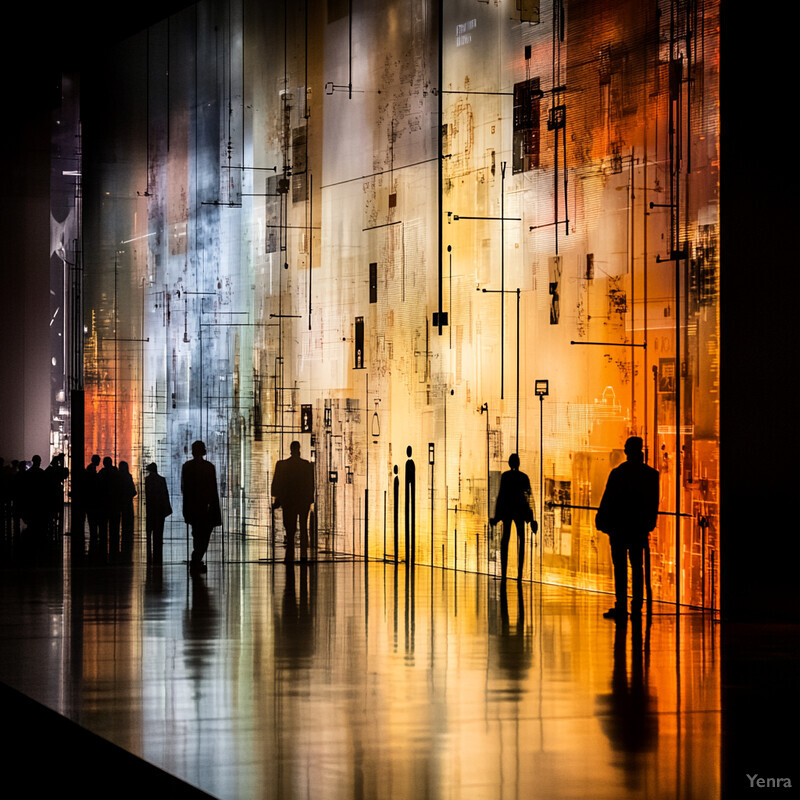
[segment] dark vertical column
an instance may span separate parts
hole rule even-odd
[[[770,109],[770,130],[793,131],[792,104],[787,102],[796,46],[791,26],[772,25],[768,36],[752,36],[751,21],[723,2],[722,7],[721,107],[723,111],[721,145],[722,248],[721,295],[722,310],[721,371],[723,396],[721,406],[721,608],[723,743],[723,797],[742,797],[753,791],[745,773],[766,778],[791,777],[795,785],[795,738],[785,733],[787,720],[793,723],[797,699],[797,676],[800,665],[800,594],[797,590],[798,540],[793,505],[797,480],[797,394],[787,383],[798,370],[796,299],[786,288],[796,284],[796,211],[790,199],[793,190],[768,145],[753,140],[751,122],[735,110],[743,97],[758,96],[760,107]],[[765,82],[753,63],[768,63],[773,80]],[[746,48],[751,56],[740,57]]]
[[[85,464],[85,413],[84,390],[72,390],[70,403],[71,423],[70,460],[69,464],[71,493],[71,506],[70,527],[72,538],[72,556],[83,555],[83,544],[85,509],[84,484],[83,475]]]

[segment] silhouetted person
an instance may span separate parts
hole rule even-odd
[[[621,621],[627,619],[627,561],[630,561],[632,590],[631,613],[641,613],[644,596],[644,554],[649,533],[656,527],[659,502],[659,473],[644,463],[642,438],[633,436],[625,442],[626,461],[611,470],[595,521],[597,529],[609,535],[614,570],[615,592],[615,606],[605,613],[605,617]]]
[[[163,536],[165,520],[172,512],[168,489],[165,478],[158,473],[156,464],[152,463],[147,466],[147,475],[145,479],[146,523],[146,538],[147,564],[161,564],[163,555]]]
[[[63,454],[59,454],[53,457],[47,468],[43,471],[45,496],[44,501],[46,507],[47,523],[50,535],[56,535],[63,532],[64,484],[68,476],[69,470],[65,467]]]
[[[181,489],[183,497],[183,516],[186,523],[191,526],[194,549],[191,556],[190,567],[193,571],[205,572],[206,568],[202,561],[207,550],[213,528],[222,524],[221,511],[217,486],[216,471],[214,465],[204,460],[206,448],[202,441],[196,441],[191,445],[193,459],[183,464],[181,476]]]
[[[120,473],[110,457],[106,456],[103,460],[103,468],[99,471],[97,482],[100,505],[100,538],[101,552],[105,552],[107,546],[111,556],[115,558],[119,551],[121,518],[122,506],[122,495]]]
[[[394,471],[393,488],[393,498],[394,502],[393,511],[394,554],[394,561],[396,565],[399,558],[399,483],[398,466],[394,464],[393,473]]]
[[[134,529],[134,499],[138,493],[127,462],[120,460],[119,465],[121,517],[122,547],[122,554],[126,560],[132,560]]]
[[[84,506],[89,528],[90,540],[90,550],[97,545],[99,538],[99,528],[101,515],[100,508],[101,503],[99,493],[98,468],[101,462],[100,456],[96,454],[91,457],[90,462],[84,470],[83,481],[83,492]]]
[[[519,456],[515,453],[508,458],[509,469],[501,475],[500,486],[496,500],[494,517],[489,521],[492,526],[502,521],[503,529],[501,544],[501,578],[506,581],[509,543],[512,521],[516,528],[518,543],[518,568],[517,581],[522,579],[525,549],[525,522],[533,522],[534,518],[529,502],[531,494],[531,484],[527,475],[519,470],[520,462]]]
[[[32,533],[39,534],[46,530],[49,511],[47,487],[44,471],[41,466],[41,459],[40,455],[34,455],[31,460],[31,465],[24,474],[21,503],[22,517]]]
[[[407,563],[412,564],[415,560],[415,491],[416,487],[415,468],[415,464],[412,458],[412,447],[408,445],[407,450],[408,458],[405,465],[405,514],[404,518],[405,526],[405,537],[406,557]]]
[[[299,517],[301,561],[307,561],[308,539],[308,517],[310,508],[314,500],[315,484],[313,464],[299,456],[301,449],[299,441],[293,441],[290,446],[290,458],[277,461],[271,487],[271,492],[273,499],[273,508],[282,508],[284,525],[286,534],[286,563],[294,563],[295,534]]]

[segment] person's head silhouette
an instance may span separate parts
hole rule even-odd
[[[292,441],[290,445],[290,452],[291,456],[295,457],[299,457],[301,450],[301,446],[299,441]]]
[[[520,465],[520,461],[519,457],[517,453],[514,453],[509,456],[508,463],[510,469],[514,470],[518,470]]]
[[[194,458],[201,458],[206,455],[206,447],[203,441],[198,440],[192,443],[191,450],[192,454]]]
[[[629,461],[643,461],[643,441],[641,437],[633,436],[627,439],[624,447],[624,451]]]

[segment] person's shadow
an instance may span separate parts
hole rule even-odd
[[[630,625],[618,624],[615,629],[613,667],[610,693],[598,695],[596,706],[601,728],[609,740],[613,750],[619,757],[615,764],[625,771],[626,785],[637,788],[644,773],[642,755],[655,751],[658,740],[658,726],[657,701],[650,689],[648,672],[649,660],[651,617],[647,614],[643,638],[643,624],[641,615],[636,614],[631,617]],[[629,675],[627,663],[627,641],[629,628],[631,636],[631,664]]]

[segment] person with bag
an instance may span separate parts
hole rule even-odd
[[[518,454],[514,453],[508,459],[509,469],[501,475],[500,487],[496,501],[494,517],[490,519],[490,525],[494,526],[498,522],[502,522],[503,528],[501,543],[501,579],[506,581],[509,542],[512,521],[516,528],[518,543],[518,581],[522,579],[525,550],[525,522],[531,523],[532,533],[536,533],[538,527],[530,504],[531,486],[528,476],[519,470],[520,460]]]

